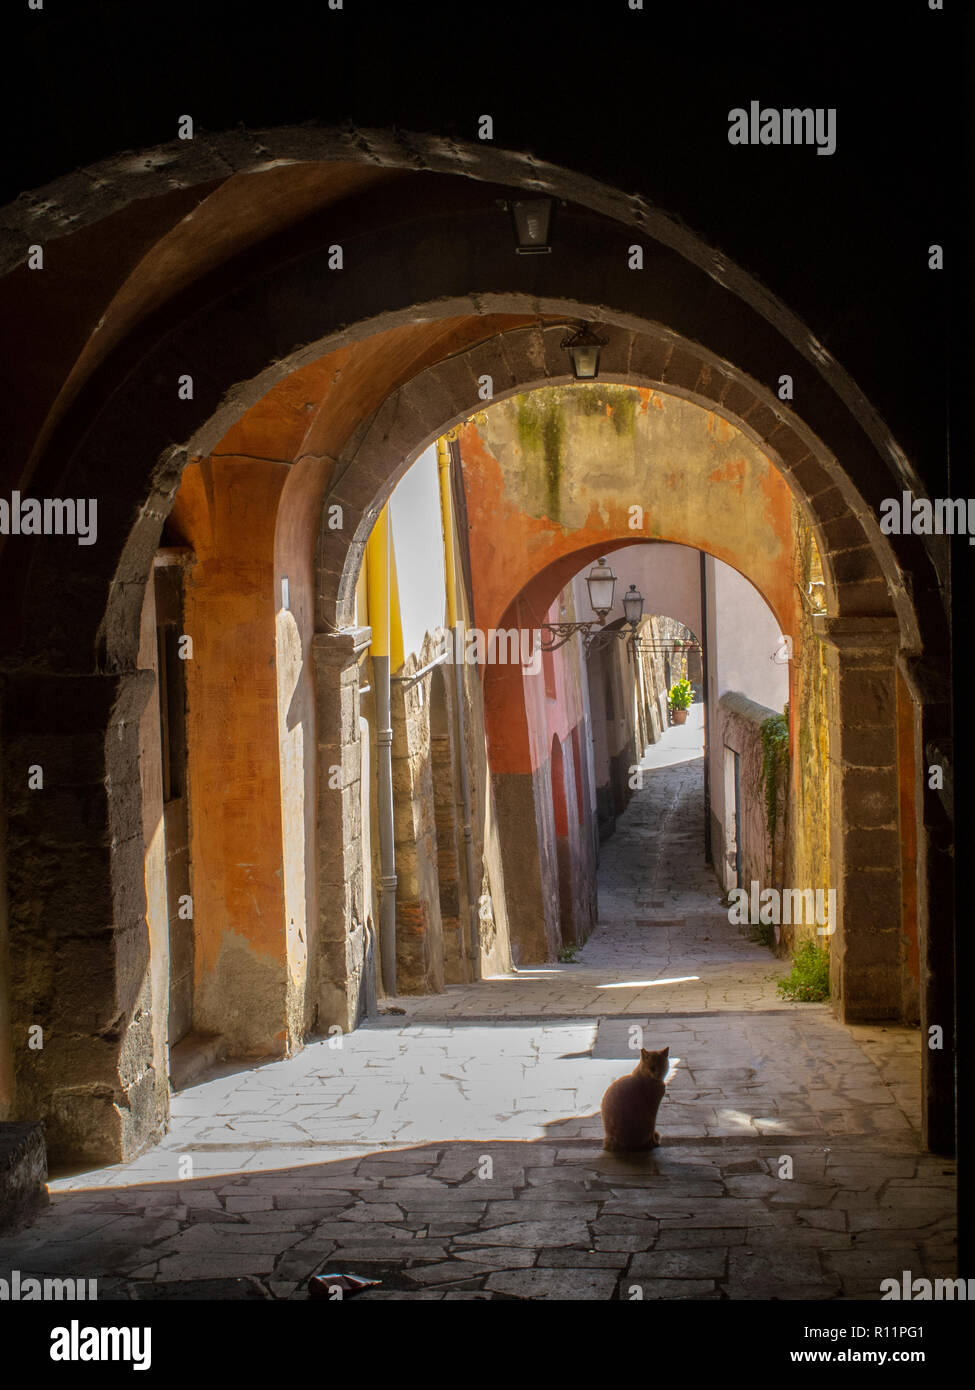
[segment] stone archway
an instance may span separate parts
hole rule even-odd
[[[823,567],[831,612],[809,620],[801,637],[823,643],[833,692],[829,731],[834,758],[831,787],[831,881],[838,886],[848,925],[834,944],[834,989],[846,1020],[902,1016],[900,896],[904,864],[897,844],[898,786],[909,785],[909,814],[914,815],[918,748],[907,751],[898,741],[900,664],[906,664],[897,614],[878,603],[881,562],[869,541],[849,547],[858,558],[853,569],[847,547],[858,521],[847,516],[841,529],[833,524],[832,497],[803,496],[794,472],[777,455],[778,470],[798,495],[823,550]],[[411,418],[419,428],[420,378],[384,406],[342,471],[330,500],[338,499],[354,513],[366,499],[356,491],[358,463],[362,461],[365,473],[396,431],[397,454],[403,449],[403,420]],[[320,589],[325,607],[340,624],[355,571],[357,540],[352,540],[343,573],[332,563],[323,564]],[[487,362],[485,347],[473,348],[467,372],[455,365],[455,376],[471,385]],[[522,341],[522,361],[533,361],[527,345],[561,330],[541,328],[514,331]],[[782,602],[768,586],[757,585],[788,632]],[[869,613],[857,611],[866,604],[859,585],[864,583],[876,607]],[[633,381],[610,366],[606,376],[611,381]],[[510,583],[513,590],[524,577],[516,562]],[[360,525],[366,531],[372,510],[366,503]],[[605,537],[591,552],[613,548]],[[504,673],[491,672],[495,693]],[[564,376],[544,381],[544,386],[562,384]],[[612,326],[600,325],[613,345]],[[711,414],[728,417],[711,402]],[[442,377],[431,371],[429,376],[442,386]],[[740,569],[749,570],[747,559],[739,559]],[[878,852],[863,855],[865,843]],[[867,523],[860,534],[866,539],[871,528]],[[512,387],[500,399],[520,393]],[[669,394],[670,382],[657,386]],[[506,344],[508,362],[515,352]],[[785,588],[794,587],[791,572]],[[463,417],[460,409],[447,420]],[[686,535],[669,536],[687,543]],[[762,441],[769,455],[777,454]],[[800,641],[799,626],[792,633]]]
[[[137,781],[138,720],[151,688],[138,669],[138,618],[153,553],[187,458],[209,452],[244,411],[305,363],[423,320],[491,314],[593,318],[612,335],[605,359],[606,379],[654,384],[717,410],[763,444],[807,501],[837,593],[829,627],[839,685],[885,720],[897,649],[918,701],[921,744],[947,733],[947,645],[937,577],[938,553],[909,537],[885,542],[874,521],[878,499],[917,481],[865,401],[797,321],[721,258],[618,194],[509,157],[486,155],[474,176],[504,178],[506,188],[577,189],[576,205],[559,220],[564,239],[552,265],[525,267],[498,238],[492,187],[442,178],[435,212],[417,220],[414,207],[398,211],[390,188],[359,198],[341,224],[356,272],[331,281],[322,222],[312,219],[203,276],[128,332],[77,387],[32,460],[34,489],[103,497],[102,541],[95,556],[41,557],[9,590],[36,622],[21,625],[18,662],[9,666],[4,699],[5,756],[15,769],[39,754],[67,787],[63,734],[78,734],[87,751],[72,775],[89,812],[90,829],[53,844],[75,856],[63,873],[31,860],[9,869],[13,938],[30,958],[29,921],[60,922],[81,896],[90,934],[60,952],[63,969],[98,960],[89,1065],[55,1049],[22,1080],[25,1102],[52,1111],[66,1147],[91,1142],[124,1154],[144,1143],[158,1121],[142,1099],[153,1090],[151,1055],[140,1042],[148,963]],[[351,629],[349,607],[359,545],[396,473],[427,442],[477,407],[477,376],[497,375],[495,397],[566,378],[553,331],[539,324],[437,362],[348,414],[350,429],[318,454],[332,499],[347,509],[350,531],[345,547],[319,546],[313,663],[321,678],[316,709],[323,723],[362,641]],[[654,258],[642,277],[628,272],[621,235],[656,238]],[[767,385],[785,370],[804,383],[802,415],[777,403]],[[32,807],[15,797],[8,811],[13,834],[29,845],[38,838]],[[864,804],[887,795],[889,759],[857,779]],[[18,1010],[31,1008],[30,965],[14,982]],[[931,682],[916,677],[919,635],[933,657]],[[188,369],[197,384],[192,400],[180,400],[170,386]],[[945,901],[944,875],[928,875],[939,905]],[[74,598],[69,614],[51,598],[68,588]],[[81,1091],[57,1083],[58,1074],[84,1077]],[[454,173],[463,162],[456,149],[441,157]],[[404,149],[397,145],[387,162],[404,166]],[[946,978],[931,958],[938,989]],[[368,159],[384,163],[381,143]]]

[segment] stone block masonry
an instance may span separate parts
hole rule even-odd
[[[47,1200],[46,1186],[47,1167],[42,1125],[28,1123],[0,1123],[0,1233],[12,1232],[30,1223]]]

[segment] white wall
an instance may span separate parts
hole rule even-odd
[[[729,748],[739,753],[742,760],[742,870],[746,884],[755,873],[765,883],[766,867],[756,861],[757,848],[763,844],[764,806],[756,772],[756,756],[760,766],[761,750],[756,744],[758,723],[730,719],[717,703],[728,691],[735,691],[772,713],[780,713],[789,697],[789,666],[770,659],[781,647],[781,631],[769,606],[750,582],[729,566],[708,556],[708,727],[710,798],[712,817],[712,857],[718,876],[726,889],[734,885],[735,875],[728,858],[735,839],[733,761]]]
[[[400,599],[405,657],[419,651],[427,634],[446,623],[446,600],[443,546],[436,447],[432,444],[415,462],[396,487],[390,499],[389,509]]]
[[[720,561],[715,561],[715,631],[717,662],[716,680],[718,697],[730,690],[738,691],[776,712],[781,712],[789,694],[788,664],[778,664],[770,659],[780,644],[781,632],[772,611],[752,584],[734,569]]]

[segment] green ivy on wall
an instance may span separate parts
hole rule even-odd
[[[782,714],[772,716],[762,722],[760,728],[763,748],[762,775],[765,793],[766,817],[770,839],[774,842],[777,821],[779,773],[788,768],[789,754],[789,736],[788,703]]]

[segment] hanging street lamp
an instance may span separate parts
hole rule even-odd
[[[607,340],[593,333],[589,325],[585,323],[572,334],[563,339],[561,346],[563,350],[567,351],[571,359],[575,379],[579,381],[591,381],[597,378],[601,348],[607,344]]]
[[[552,248],[549,242],[550,227],[555,200],[548,197],[501,202],[501,206],[511,213],[516,241],[517,254],[535,254],[550,253]]]

